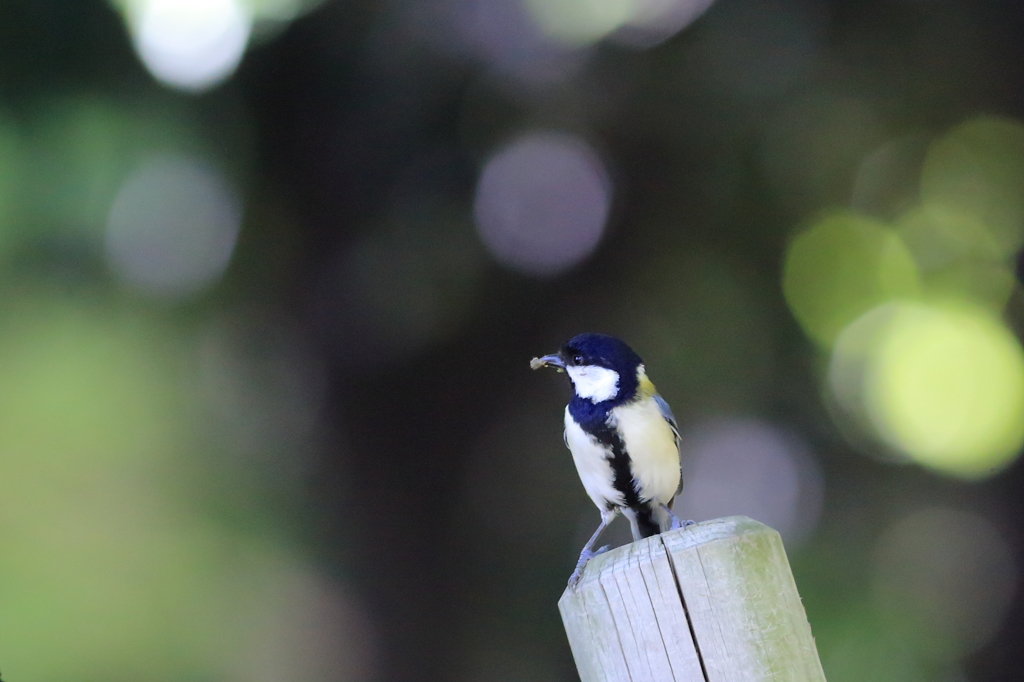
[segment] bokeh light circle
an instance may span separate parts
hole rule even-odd
[[[972,307],[942,308],[908,304],[898,307],[879,341],[867,380],[866,393],[871,418],[882,437],[920,463],[937,470],[965,477],[983,477],[1006,464],[1016,455],[1024,439],[1024,353],[1012,335],[1000,322],[983,311]]]
[[[886,461],[909,462],[909,458],[904,451],[882,445],[870,416],[865,393],[866,377],[878,345],[890,321],[903,302],[898,301],[881,305],[860,316],[844,328],[837,337],[831,351],[825,381],[824,399],[834,421],[846,438],[864,454]]]
[[[929,139],[922,133],[912,133],[887,140],[862,157],[857,166],[850,189],[849,206],[859,213],[890,220],[910,209],[918,201],[920,169],[924,159]]]
[[[972,216],[981,221],[990,229],[1006,255],[1010,255],[1024,243],[1024,126],[1012,120],[993,117],[983,117],[958,125],[930,146],[921,173],[921,199],[923,203],[936,205]]]
[[[783,276],[783,293],[793,314],[810,337],[828,347],[844,327],[866,311],[889,300],[917,295],[919,288],[918,274],[914,260],[896,233],[879,222],[850,213],[839,213],[824,218],[791,241],[786,253]]]
[[[886,529],[875,546],[872,602],[889,631],[914,652],[933,662],[948,662],[976,650],[995,634],[1009,609],[1018,581],[1017,569],[1007,542],[988,520],[975,514],[943,507],[930,507],[915,511],[898,520]]]
[[[682,433],[684,491],[677,499],[675,510],[683,518],[703,519],[744,514],[776,528],[790,547],[804,538],[816,527],[821,512],[823,497],[823,483],[821,474],[805,443],[795,434],[758,420],[729,419],[699,425]]]
[[[455,5],[454,27],[456,31],[454,46],[474,56],[488,73],[487,87],[496,86],[515,99],[527,98],[557,83],[563,83],[585,65],[591,56],[590,51],[577,49],[552,39],[543,32],[532,17],[529,9],[522,0],[464,0]],[[470,101],[476,98],[471,90]]]
[[[913,256],[918,266],[924,292],[930,298],[955,298],[969,300],[983,305],[996,312],[1002,311],[1009,299],[1015,285],[1015,278],[992,231],[976,216],[951,210],[939,205],[922,205],[903,214],[895,225],[896,231]]]
[[[553,276],[581,262],[596,248],[605,226],[611,204],[611,186],[605,169],[599,158],[583,140],[568,134],[549,132],[534,132],[521,136],[489,159],[478,180],[474,205],[474,214],[477,230],[485,246],[498,261],[514,269],[533,275]]]
[[[714,0],[634,0],[631,15],[609,38],[613,42],[635,48],[648,48],[664,42],[699,18],[712,4]]]
[[[252,29],[252,18],[247,8],[238,0],[139,0],[129,5],[129,23],[135,48],[144,65],[157,80],[176,88],[192,91],[204,90],[220,83],[233,73],[243,56]]]
[[[543,32],[554,39],[572,46],[580,46],[595,42],[613,31],[628,21],[633,13],[633,0],[525,0],[534,20]]]
[[[243,207],[234,190],[216,169],[205,163],[185,157],[162,155],[152,158],[140,165],[121,186],[108,215],[106,233],[106,253],[111,266],[127,283],[145,291],[172,296],[188,294],[203,288],[221,275],[229,262],[240,227]]]
[[[1015,459],[1024,440],[1024,353],[1014,336],[986,308],[962,302],[934,305],[901,301],[878,307],[850,324],[838,337],[830,362],[828,380],[833,397],[856,428],[865,430],[894,451],[922,465],[947,475],[971,479],[989,476]]]

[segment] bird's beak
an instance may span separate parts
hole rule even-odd
[[[551,366],[561,371],[565,369],[565,364],[560,355],[558,354],[553,354],[533,358],[530,362],[530,367],[535,370],[547,366]]]

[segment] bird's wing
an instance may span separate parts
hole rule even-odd
[[[680,446],[681,437],[680,436],[677,422],[668,404],[661,396],[656,394],[653,397],[663,418],[664,418],[671,428],[674,436],[675,444],[678,450]]]
[[[681,454],[680,445],[681,447],[681,439],[676,419],[667,402],[659,395],[655,394],[653,398],[657,405],[661,414],[672,430],[677,451]],[[676,494],[678,495],[682,490],[683,486],[683,480],[681,476]]]

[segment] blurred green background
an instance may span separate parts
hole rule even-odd
[[[683,426],[686,488],[676,507],[688,519],[747,514],[782,532],[829,682],[979,682],[1024,679],[1024,602],[1021,597],[1024,413],[1024,306],[1018,265],[1024,240],[1024,6],[1011,0],[80,0],[9,0],[0,5],[0,670],[9,682],[431,681],[550,682],[576,679],[556,605],[578,551],[598,520],[560,439],[565,378],[530,373],[528,362],[582,330],[617,334],[635,347]],[[624,522],[608,537],[628,541]]]

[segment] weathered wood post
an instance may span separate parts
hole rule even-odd
[[[704,522],[635,542],[591,559],[577,588],[567,589],[559,601],[559,608],[582,682],[825,682],[820,661],[778,532],[747,517],[738,516]]]

